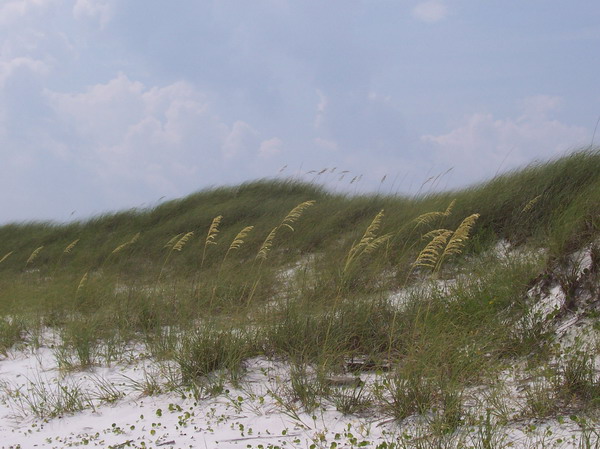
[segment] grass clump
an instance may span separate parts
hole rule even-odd
[[[246,331],[231,328],[227,329],[219,329],[216,325],[208,323],[201,326],[189,333],[185,334],[175,355],[175,359],[181,372],[181,379],[184,384],[196,383],[206,379],[210,375],[220,371],[225,372],[234,380],[240,377],[243,366],[241,362],[257,354],[253,336]]]

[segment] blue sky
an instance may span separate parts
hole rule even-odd
[[[66,220],[83,218],[106,211],[157,204],[160,198],[176,198],[210,186],[228,185],[259,178],[294,176],[313,181],[313,170],[330,169],[315,179],[338,191],[415,192],[432,188],[432,182],[420,187],[429,178],[443,173],[433,188],[456,188],[486,179],[497,173],[589,145],[600,113],[600,3],[592,1],[523,0],[293,0],[0,0],[0,223],[38,219]]]

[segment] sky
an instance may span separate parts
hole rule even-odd
[[[207,188],[266,178],[294,178],[320,183],[334,191],[354,193],[373,192],[416,194],[439,189],[461,188],[515,168],[557,157],[600,141],[594,133],[600,114],[600,2],[584,0],[267,0],[0,0],[0,223],[45,220],[61,222],[79,220],[110,211],[148,207]]]

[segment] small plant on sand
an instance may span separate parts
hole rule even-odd
[[[345,415],[355,414],[367,411],[372,405],[374,400],[366,384],[358,379],[357,385],[352,385],[341,387],[332,392],[331,396],[334,404],[337,410]]]
[[[595,364],[595,357],[593,353],[587,350],[578,347],[574,347],[569,352],[570,354],[565,358],[560,368],[559,373],[558,394],[563,397],[566,401],[571,401],[575,400],[585,407],[591,406],[595,408],[600,407],[600,379],[596,373]]]
[[[71,382],[58,379],[53,383],[38,375],[28,380],[26,385],[20,388],[5,387],[5,391],[13,408],[18,415],[25,417],[31,415],[41,419],[54,418],[73,413],[89,408],[94,408],[92,400],[90,396],[81,385],[75,382]]]
[[[241,373],[243,360],[254,355],[251,337],[247,332],[241,332],[235,329],[218,329],[214,324],[204,324],[192,332],[183,336],[180,348],[175,355],[175,359],[179,367],[183,383],[193,384],[195,382],[201,381],[211,374],[219,370],[226,370],[231,379],[237,379]]]
[[[424,374],[410,370],[404,373],[400,372],[393,373],[384,380],[382,388],[378,390],[379,398],[386,406],[387,413],[397,420],[401,421],[414,414],[418,414],[423,415],[433,407],[436,395],[436,388],[432,380],[422,375]]]

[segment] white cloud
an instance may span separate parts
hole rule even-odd
[[[551,113],[557,110],[561,102],[561,98],[546,96],[527,97],[519,103],[521,112],[515,119],[510,117],[501,119],[495,118],[491,113],[475,113],[466,118],[464,123],[446,134],[422,136],[422,141],[432,144],[433,152],[432,159],[442,167],[455,167],[455,174],[466,180],[477,180],[492,176],[499,170],[504,170],[525,164],[537,158],[545,160],[562,154],[572,148],[586,144],[590,138],[589,130],[583,127],[568,125],[550,117]]]
[[[336,151],[339,149],[339,145],[334,141],[321,138],[315,138],[315,143],[319,148],[324,149],[330,151]]]
[[[0,25],[12,25],[15,21],[28,14],[33,10],[55,3],[55,0],[10,0],[8,1],[3,1],[3,3],[0,7]]]
[[[230,125],[224,122],[212,111],[205,97],[192,86],[181,81],[167,86],[150,88],[121,74],[109,82],[93,86],[81,93],[62,93],[46,91],[46,98],[58,117],[62,132],[68,132],[71,138],[70,157],[101,178],[104,185],[124,186],[128,183],[135,183],[162,194],[179,194],[190,191],[199,185],[198,173],[203,173],[202,185],[218,181],[229,160],[235,165],[240,157],[268,156],[277,152],[276,141],[263,142],[259,152],[259,134],[250,125],[239,120]]]
[[[230,159],[242,155],[250,150],[258,147],[258,132],[245,122],[241,121],[236,121],[233,125],[230,133],[228,134],[222,147],[225,158]]]
[[[100,84],[93,86],[83,93],[59,93],[48,91],[46,94],[51,104],[63,119],[68,119],[79,133],[89,139],[106,145],[119,141],[133,123],[141,122],[146,108],[151,104],[152,96],[151,92],[146,92],[146,100],[144,100],[144,87],[140,82],[130,81],[124,74],[119,74],[116,78],[105,84]]]
[[[283,141],[279,138],[275,137],[261,142],[259,150],[259,155],[264,158],[269,158],[277,155],[281,153],[283,149]]]
[[[43,75],[48,72],[48,66],[42,61],[26,57],[18,57],[3,61],[0,59],[0,89],[2,89],[9,78],[17,73],[21,70],[26,70],[38,74]]]
[[[436,0],[430,0],[428,1],[420,2],[413,8],[412,12],[413,16],[419,20],[423,21],[427,23],[433,23],[438,22],[446,18],[448,13],[448,10],[446,6],[443,2]]]
[[[112,19],[114,12],[114,4],[113,0],[77,0],[73,8],[73,16],[78,20],[82,20],[88,18],[98,20],[101,28],[104,28],[108,22]]]
[[[523,117],[527,117],[539,119],[544,119],[551,113],[559,110],[562,103],[562,98],[557,96],[539,95],[528,97],[518,102],[519,107],[521,110]]]

